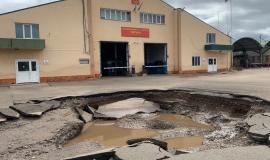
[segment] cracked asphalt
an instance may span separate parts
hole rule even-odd
[[[47,100],[64,97],[75,96],[93,95],[96,94],[117,92],[126,91],[158,90],[179,89],[193,89],[214,91],[255,96],[270,101],[270,69],[266,68],[267,69],[255,69],[240,71],[236,71],[224,74],[225,73],[214,74],[192,75],[175,75],[134,77],[103,78],[98,80],[67,82],[43,84],[14,85],[10,86],[4,86],[0,87],[0,108],[6,108],[10,106],[14,103],[23,103],[32,100]]]

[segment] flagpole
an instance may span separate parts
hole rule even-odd
[[[232,11],[233,13],[232,4],[232,0],[230,0],[230,15],[231,27],[230,25],[231,29],[230,27],[231,32],[230,30],[231,34],[230,41],[231,45],[233,45],[233,39],[232,41],[233,31],[233,18]],[[232,62],[231,66],[232,65],[233,68],[234,61],[234,57],[233,52],[232,50],[231,64]]]
[[[233,10],[232,10],[232,0],[230,0],[230,23],[231,23],[231,26],[230,26],[231,39],[232,39],[232,34],[233,34],[233,22],[232,21],[233,21],[233,15],[232,15]],[[231,41],[233,41],[231,40]],[[231,43],[233,43],[231,42]]]
[[[233,12],[232,14],[233,11],[232,0],[226,0],[224,1],[227,2],[229,1],[230,3],[230,33],[229,31],[230,35],[229,33],[230,39],[230,45],[233,45],[233,38],[232,40],[233,32]],[[233,53],[232,51],[231,63],[231,67],[233,67]]]

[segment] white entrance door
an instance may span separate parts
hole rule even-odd
[[[39,83],[40,81],[39,72],[39,68],[38,64],[36,60],[17,60],[16,63],[16,82],[17,84],[24,83]]]
[[[217,72],[217,58],[208,58],[208,72]]]

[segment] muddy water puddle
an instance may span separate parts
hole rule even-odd
[[[69,146],[77,144],[81,142],[88,141],[94,141],[99,143],[107,147],[125,146],[127,141],[131,139],[144,138],[151,138],[156,137],[160,135],[159,130],[153,129],[134,129],[122,128],[115,125],[115,122],[91,122],[93,123],[86,124],[80,135],[69,142],[66,146]],[[209,128],[209,125],[201,124],[192,120],[191,118],[183,116],[171,114],[159,113],[155,119],[174,123],[182,126],[202,129]],[[201,146],[204,140],[203,136],[199,137],[191,136],[193,137],[180,137],[163,140],[168,143],[168,147],[171,149],[181,149],[197,147]]]
[[[80,135],[74,139],[70,141],[68,145],[76,144],[81,142],[84,141],[95,141],[109,147],[118,146],[122,146],[126,145],[126,141],[130,139],[139,138],[148,138],[153,137],[158,135],[158,132],[153,130],[147,129],[131,129],[121,128],[114,125],[114,123],[90,123],[92,124],[87,124]]]
[[[168,144],[168,148],[173,149],[182,149],[193,148],[198,147],[202,145],[204,140],[204,137],[200,136],[191,136],[189,137],[182,137],[174,138],[166,140],[165,140]]]

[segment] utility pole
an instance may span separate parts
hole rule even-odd
[[[232,6],[232,0],[230,0],[230,25],[231,23],[230,30],[230,35],[231,33],[230,42],[232,46],[233,44],[233,38],[232,40],[233,32],[233,15],[232,11],[233,13]],[[232,65],[233,68],[234,59],[233,55],[233,51],[232,50],[231,64],[232,62],[231,66]]]

